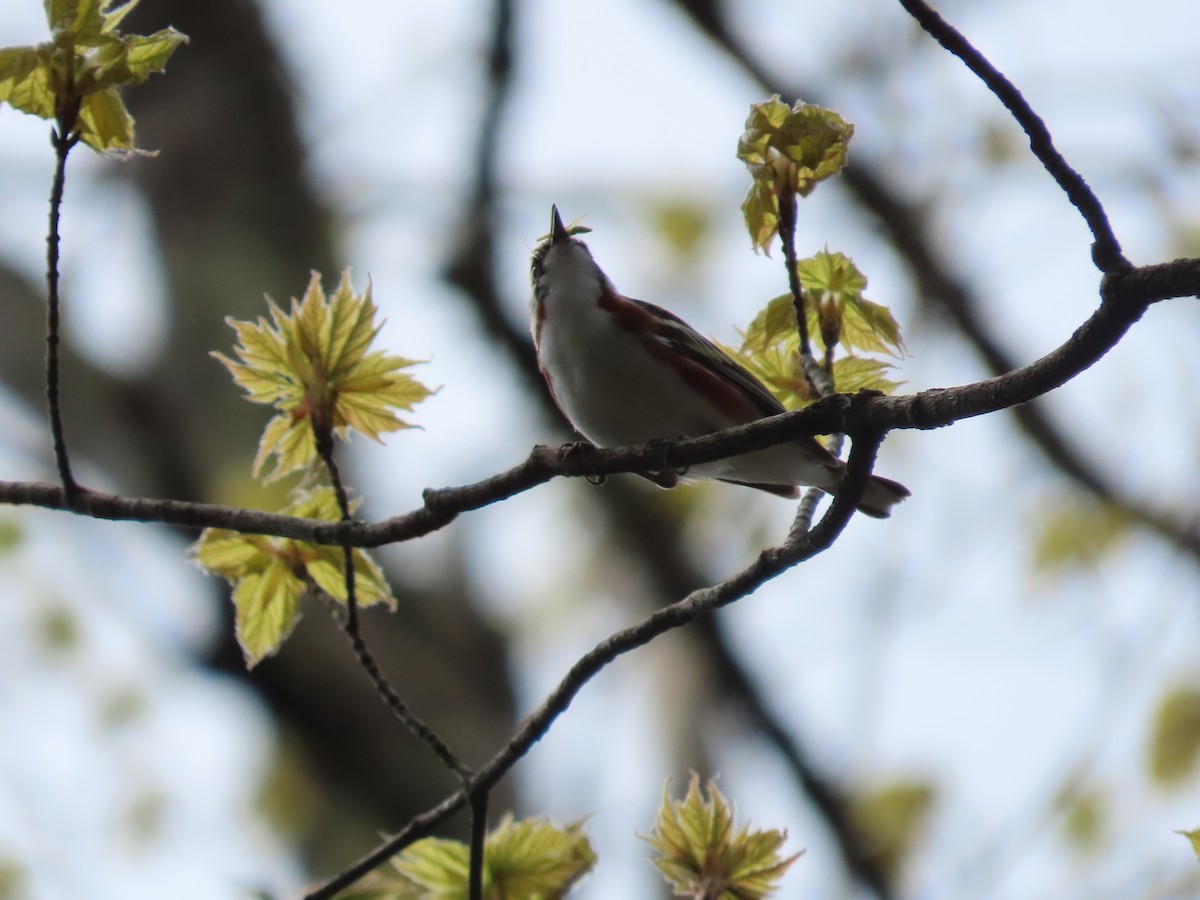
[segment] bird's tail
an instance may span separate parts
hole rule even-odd
[[[858,507],[859,511],[874,518],[886,518],[890,516],[892,507],[909,496],[911,492],[900,483],[877,475],[872,475]]]

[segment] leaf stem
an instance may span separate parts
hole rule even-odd
[[[783,249],[789,287],[792,296],[796,317],[802,359],[812,357],[808,327],[804,293],[799,281],[795,243],[795,234],[798,216],[798,207],[796,193],[789,188],[782,191],[779,196],[779,224],[778,229]]]
[[[45,388],[56,469],[68,503],[72,503],[81,491],[72,474],[65,440],[60,401],[60,368],[59,357],[60,303],[59,292],[60,218],[65,185],[66,164],[70,151],[79,141],[78,131],[68,131],[60,127],[51,131],[51,141],[55,151],[56,163],[52,184],[47,242],[47,311]]]

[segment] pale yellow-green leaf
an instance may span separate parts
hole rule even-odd
[[[790,106],[775,95],[765,102],[753,104],[738,144],[737,155],[747,166],[754,180],[742,207],[754,249],[767,249],[778,228],[779,197],[786,192],[807,196],[818,183],[838,173],[846,165],[848,143],[854,132],[853,126],[832,110],[801,102]]]
[[[272,418],[263,433],[252,467],[252,474],[258,478],[270,456],[275,456],[275,464],[271,471],[262,476],[264,483],[270,483],[288,474],[306,468],[317,461],[317,453],[314,435],[310,422],[306,417],[297,418],[285,413]]]
[[[360,606],[368,606],[382,602],[394,607],[395,599],[380,567],[362,549],[354,549],[351,555],[355,578],[355,589],[356,603]],[[344,571],[343,552],[339,547],[323,547],[318,549],[316,556],[305,563],[305,569],[310,578],[324,591],[336,600],[345,603],[347,599]]]
[[[95,29],[97,33],[102,25],[99,0],[43,0],[50,32],[68,32],[80,35],[86,34]]]
[[[1129,535],[1129,519],[1125,512],[1114,506],[1071,495],[1046,504],[1037,517],[1038,525],[1033,544],[1033,564],[1036,571],[1046,575],[1060,575],[1073,570],[1091,568],[1117,549]]]
[[[563,897],[595,864],[596,857],[579,821],[562,828],[540,819],[517,821],[507,816],[488,837],[485,846],[485,859],[491,896],[498,898],[540,898],[546,900]]]
[[[385,433],[413,426],[397,416],[395,410],[410,410],[433,392],[401,370],[417,364],[413,361],[369,349],[379,329],[369,283],[362,296],[354,293],[348,268],[331,297],[323,291],[319,273],[313,272],[302,301],[292,300],[289,313],[269,303],[270,322],[261,317],[255,322],[228,321],[237,334],[236,361],[217,353],[212,354],[228,369],[253,402],[273,404],[281,413],[266,428],[253,468],[260,473],[268,457],[275,456],[275,466],[266,477],[269,481],[305,467],[315,459],[318,435],[327,429],[345,439],[354,430],[376,441]]]
[[[0,900],[17,900],[33,896],[32,877],[24,862],[12,855],[13,850],[6,850],[0,857]]]
[[[752,247],[755,251],[762,250],[769,254],[770,246],[778,232],[779,224],[779,211],[778,196],[769,183],[755,180],[752,184],[742,204],[741,208],[752,243]]]
[[[860,297],[856,299],[846,299],[841,306],[841,341],[850,347],[867,352],[883,352],[900,358],[907,352],[901,336],[900,326],[888,308]]]
[[[101,4],[103,19],[102,32],[107,33],[113,33],[124,18],[138,6],[140,0],[126,0],[122,2],[115,0],[119,5],[113,7],[114,0],[108,0]]]
[[[267,566],[271,558],[266,552],[268,539],[259,536],[245,535],[222,529],[206,529],[201,538],[193,546],[191,552],[194,560],[211,573],[234,581],[248,574],[260,572]]]
[[[27,47],[0,48],[0,103],[7,103],[15,109],[47,119],[54,117],[54,95],[50,85],[49,68],[43,56],[48,52],[48,48]]]
[[[402,881],[421,890],[408,896],[445,900],[466,900],[469,871],[469,848],[462,842],[439,838],[425,838],[414,843],[402,853],[392,858],[392,864]]]
[[[754,318],[744,334],[741,350],[752,354],[760,352],[775,344],[792,342],[798,347],[795,307],[791,293],[773,298]]]
[[[840,300],[857,298],[861,296],[867,284],[867,279],[855,265],[851,259],[840,252],[824,250],[810,257],[796,261],[797,274],[802,287],[806,290],[819,294],[829,294]]]
[[[170,58],[177,49],[188,40],[186,36],[173,28],[166,28],[147,36],[135,35],[123,38],[123,55],[120,63],[108,76],[110,83],[128,87],[142,83],[152,74],[163,71]]]
[[[561,828],[541,819],[514,821],[511,816],[506,816],[485,840],[483,882],[485,900],[559,900],[595,865],[595,856],[579,822]],[[466,900],[469,869],[469,848],[461,842],[437,838],[428,838],[417,842],[391,861],[396,873],[392,882],[396,887],[396,897],[448,900]]]
[[[1156,713],[1149,748],[1151,775],[1161,786],[1172,786],[1191,776],[1200,757],[1200,688],[1190,685],[1181,685],[1168,692],[1161,702]]]
[[[58,119],[59,126],[76,133],[88,145],[100,152],[123,155],[137,153],[134,141],[134,123],[116,89],[142,83],[150,74],[163,70],[172,54],[188,38],[170,27],[148,36],[118,34],[117,25],[136,3],[129,3],[113,9],[112,0],[46,0],[45,7],[52,40],[36,47],[9,48],[0,52],[0,100],[22,111],[47,119]]]
[[[876,860],[885,873],[896,876],[919,838],[933,805],[934,791],[932,785],[922,782],[902,781],[887,786],[856,801],[851,808],[852,821],[867,850]]]
[[[22,543],[25,537],[25,531],[16,520],[5,518],[0,518],[0,556],[14,552]]]
[[[891,363],[873,358],[856,356],[847,356],[835,360],[833,367],[833,376],[835,387],[839,392],[852,393],[862,390],[875,390],[890,394],[901,383],[884,377],[886,373],[895,368]]]
[[[800,362],[794,303],[789,293],[772,299],[756,316],[746,330],[740,348],[724,348],[769,388],[787,409],[798,409],[810,404],[814,398]],[[893,321],[887,309],[860,299],[876,317],[868,324],[861,318],[858,305],[846,304],[839,314],[846,313],[840,324],[842,345],[891,353],[902,347],[897,326],[894,332],[880,322]],[[834,359],[833,376],[835,389],[840,392],[854,392],[865,389],[892,392],[900,382],[884,377],[893,367],[892,363],[868,357],[844,356]],[[866,283],[845,257],[841,257],[851,268],[837,273],[828,265],[806,270],[812,289],[805,292],[807,324],[816,352],[825,353],[814,296],[828,297],[827,288],[840,287],[852,292]],[[896,341],[894,348],[875,337],[877,331]]]
[[[319,546],[303,541],[257,535],[243,535],[223,529],[206,529],[189,550],[193,559],[210,573],[222,576],[233,584],[238,638],[250,667],[277,650],[298,619],[298,602],[309,581],[344,603],[346,596],[341,547]],[[395,600],[380,567],[362,549],[353,549],[352,558],[357,603],[366,606],[381,602],[394,606]],[[293,501],[282,510],[283,514],[326,521],[339,521],[341,517],[334,488],[326,486],[309,491],[294,491]]]
[[[840,342],[849,348],[870,352],[883,352],[900,358],[905,352],[899,325],[888,308],[868,300],[862,295],[868,281],[850,258],[841,253],[826,250],[797,261],[797,274],[810,306],[810,332],[817,338],[823,333],[813,314],[814,306],[837,318],[834,330]]]
[[[254,572],[239,578],[233,592],[233,600],[236,612],[236,636],[245,656],[247,667],[251,668],[264,658],[275,653],[292,630],[298,618],[298,604],[304,589],[303,581],[290,570],[282,560],[274,559],[260,572]]]
[[[115,87],[108,87],[99,91],[90,93],[84,99],[80,109],[78,132],[84,142],[99,152],[134,152],[134,122]]]
[[[805,376],[798,351],[785,345],[775,345],[752,356],[734,353],[735,358],[767,387],[774,396],[789,410],[800,409],[811,404],[816,398]]]
[[[649,210],[658,234],[669,248],[681,259],[689,262],[697,259],[712,228],[712,214],[709,208],[699,203],[677,199],[656,204]]]
[[[718,898],[722,900],[763,900],[777,889],[779,880],[800,854],[784,857],[779,853],[787,834],[779,831],[751,831],[747,825],[734,833],[733,810],[712,781],[707,786],[707,797],[702,793],[698,776],[693,773],[685,799],[673,803],[666,791],[654,828],[649,836],[641,836],[655,851],[651,859],[679,896]]]
[[[1068,791],[1057,803],[1063,811],[1062,831],[1065,837],[1074,848],[1083,852],[1093,852],[1100,848],[1105,834],[1110,805],[1107,796],[1098,788],[1077,788]]]
[[[1177,830],[1176,833],[1185,837],[1191,845],[1192,849],[1198,860],[1200,860],[1200,828],[1191,830]]]

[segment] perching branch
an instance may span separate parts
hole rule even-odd
[[[423,507],[379,522],[334,523],[209,504],[126,497],[85,490],[71,498],[59,487],[39,482],[0,482],[0,503],[68,510],[92,518],[158,522],[191,528],[218,527],[242,533],[273,535],[321,544],[371,547],[411,540],[445,527],[462,513],[499,502],[559,476],[598,476],[668,467],[681,468],[771,446],[814,434],[853,433],[865,430],[932,429],[1030,401],[1057,388],[1094,364],[1113,348],[1150,305],[1161,300],[1200,294],[1200,259],[1184,259],[1109,274],[1101,281],[1101,306],[1059,347],[1024,368],[973,383],[894,397],[875,394],[835,395],[807,408],[697,438],[665,440],[628,448],[535,448],[523,463],[474,484],[425,491]],[[1179,538],[1200,556],[1200,533],[1179,524]]]

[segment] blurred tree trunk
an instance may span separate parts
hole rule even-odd
[[[302,291],[313,268],[334,280],[338,271],[333,218],[306,177],[292,86],[257,5],[243,0],[163,0],[140,7],[128,20],[129,31],[145,33],[172,24],[190,37],[167,71],[126,96],[137,123],[139,145],[162,153],[114,167],[147,198],[168,282],[169,336],[158,365],[138,380],[122,380],[94,368],[68,349],[63,369],[68,440],[78,456],[91,458],[117,479],[124,491],[195,500],[230,499],[229,490],[251,490],[248,468],[268,412],[246,402],[208,351],[229,347],[233,338],[224,317],[252,318],[265,313],[264,292],[281,302]],[[207,663],[237,676],[266,699],[283,722],[291,759],[315,778],[316,802],[308,812],[314,828],[300,837],[315,871],[342,865],[383,829],[392,829],[454,788],[454,779],[390,715],[353,659],[346,639],[319,609],[312,609],[282,654],[247,675],[233,635],[228,598],[223,588],[213,594],[227,616],[222,640]],[[365,615],[366,639],[401,695],[470,761],[508,737],[514,715],[503,640],[482,619],[467,585],[454,575],[437,591],[405,594],[405,579],[392,578],[401,605],[395,615]],[[40,336],[44,312],[40,289],[4,272],[0,284],[9,327],[0,330],[0,376],[35,409],[43,409]],[[496,797],[495,808],[511,805],[511,798]]]

